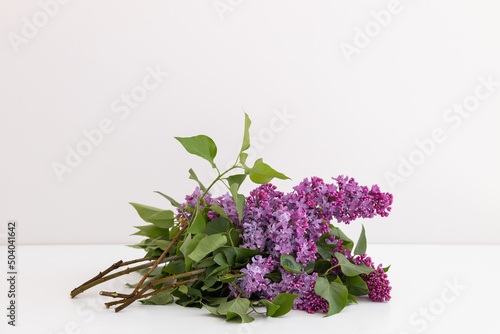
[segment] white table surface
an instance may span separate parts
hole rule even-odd
[[[136,302],[118,314],[104,307],[103,302],[109,299],[98,295],[99,290],[125,291],[124,282],[137,282],[139,274],[130,274],[97,286],[72,299],[69,294],[71,290],[117,261],[137,258],[143,256],[143,251],[118,245],[69,245],[65,246],[18,246],[19,267],[17,327],[8,326],[6,317],[7,295],[7,279],[2,280],[0,291],[3,313],[0,333],[34,333],[38,334],[89,333],[219,333],[327,333],[500,333],[500,264],[500,246],[410,245],[369,245],[368,252],[377,263],[381,261],[386,265],[391,264],[389,275],[393,288],[391,301],[387,303],[375,303],[361,297],[358,305],[350,304],[339,314],[325,318],[319,313],[313,315],[293,310],[282,318],[268,318],[257,316],[255,322],[248,324],[232,324],[212,315],[206,309],[186,308],[173,304],[162,306],[147,306]],[[450,290],[449,285],[458,285],[457,291]],[[6,255],[6,246],[1,246],[0,252]]]

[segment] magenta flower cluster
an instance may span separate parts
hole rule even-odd
[[[392,288],[386,274],[383,269],[380,263],[377,268],[368,275],[364,274],[360,275],[367,284],[369,291],[370,291],[369,296],[373,301],[382,302],[391,300],[390,292]],[[353,258],[354,264],[364,264],[369,267],[375,269],[375,266],[373,262],[370,257],[365,254],[360,255]]]
[[[301,295],[295,301],[294,307],[312,313],[317,311],[328,312],[328,302],[314,293],[314,287],[317,273],[292,273],[283,269],[280,264],[280,255],[289,253],[300,263],[305,266],[310,262],[318,259],[316,244],[323,234],[330,232],[330,224],[333,219],[347,224],[358,218],[371,218],[377,215],[386,217],[391,210],[392,194],[382,193],[376,184],[371,189],[360,185],[353,179],[342,175],[334,179],[336,184],[327,184],[319,177],[306,178],[288,194],[277,191],[274,185],[266,184],[254,189],[246,199],[242,222],[239,221],[237,211],[232,197],[228,194],[214,199],[207,194],[204,198],[204,202],[209,205],[216,203],[223,209],[233,223],[243,230],[241,247],[258,250],[270,254],[266,257],[258,255],[241,272],[246,275],[236,281],[238,288],[231,288],[235,297],[242,292],[248,297],[254,296],[271,300],[280,293],[286,292]],[[390,299],[390,288],[387,276],[380,268],[363,278],[369,287],[371,300],[385,301]],[[352,257],[349,250],[344,249],[341,239],[337,239],[332,235],[324,241],[338,245],[333,252],[340,252],[357,264],[363,263],[370,267],[375,268],[369,257]],[[183,209],[196,206],[196,201],[200,194],[198,188],[192,196],[187,196]],[[282,279],[275,283],[266,275],[278,271]],[[209,219],[215,219],[219,215],[213,211],[209,211]],[[340,267],[336,267],[334,273],[341,274]],[[206,206],[201,202],[200,209]]]

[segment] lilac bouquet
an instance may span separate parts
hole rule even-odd
[[[366,253],[367,246],[364,226],[356,244],[333,223],[349,223],[358,218],[387,217],[393,200],[392,194],[381,192],[377,184],[371,187],[361,186],[352,178],[340,175],[329,184],[317,177],[307,178],[294,187],[292,192],[285,194],[269,183],[273,178],[288,179],[285,175],[275,170],[258,158],[251,168],[246,163],[247,155],[245,151],[250,147],[249,130],[251,122],[245,113],[245,129],[242,147],[235,164],[226,171],[220,172],[214,161],[217,151],[215,144],[208,136],[176,138],[188,152],[204,158],[218,171],[218,177],[206,188],[191,168],[189,177],[199,184],[182,204],[165,194],[158,192],[176,208],[175,212],[132,203],[140,216],[149,225],[139,226],[136,235],[147,237],[141,243],[132,246],[146,250],[146,257],[126,262],[120,261],[72,291],[72,297],[104,281],[133,272],[140,272],[143,276],[130,294],[102,291],[101,295],[119,299],[105,304],[108,308],[114,305],[117,312],[139,299],[144,304],[164,305],[174,302],[183,306],[204,307],[215,315],[243,322],[253,321],[252,312],[273,317],[282,316],[294,308],[312,313],[321,312],[331,315],[338,313],[349,303],[356,303],[356,296],[367,296],[375,302],[389,302],[391,288],[387,275],[388,267],[377,266]],[[260,185],[247,196],[238,193],[241,184],[247,177]],[[211,195],[210,190],[217,181],[223,183],[230,190],[227,194],[217,197]],[[140,262],[146,263],[110,274],[114,270]],[[265,307],[265,312],[259,311],[259,307]]]

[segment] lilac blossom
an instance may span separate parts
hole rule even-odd
[[[370,292],[369,293],[369,298],[374,301],[379,302],[389,301],[391,299],[390,292],[392,288],[386,274],[383,269],[380,263],[376,269],[373,262],[370,257],[365,254],[360,255],[353,258],[354,264],[364,264],[369,267],[376,270],[373,270],[369,275],[363,274],[360,275],[366,283]]]
[[[299,295],[294,304],[294,308],[313,313],[317,311],[328,312],[328,302],[314,292],[315,279],[319,274],[293,273],[284,270],[279,264],[281,254],[290,254],[300,263],[305,266],[318,258],[316,244],[322,235],[330,232],[330,224],[333,219],[347,224],[358,218],[371,218],[377,215],[384,217],[389,214],[393,199],[391,194],[381,192],[377,184],[371,187],[361,186],[352,178],[341,176],[334,178],[336,184],[327,184],[320,178],[305,179],[288,194],[277,191],[273,184],[264,184],[251,191],[245,202],[242,221],[240,221],[234,201],[229,193],[214,199],[209,193],[205,196],[199,208],[216,203],[222,208],[236,228],[243,229],[241,247],[258,250],[269,254],[268,258],[257,254],[241,271],[245,276],[234,280],[239,289],[231,286],[232,295],[236,297],[243,291],[247,297],[256,297],[271,300],[279,294],[285,292]],[[369,297],[375,301],[389,301],[391,288],[381,265],[368,275],[360,275],[366,282],[370,292]],[[364,264],[371,268],[375,269],[373,262],[366,254],[353,257],[350,250],[344,248],[342,239],[338,239],[333,235],[329,235],[323,242],[336,245],[332,253],[340,252],[356,264]],[[182,204],[183,211],[196,207],[196,203],[201,191],[197,187],[194,193],[186,198],[186,203]],[[281,275],[281,279],[278,283],[265,276],[277,270]],[[215,211],[208,211],[209,221],[220,216]],[[340,266],[334,268],[332,273],[338,275],[342,274]],[[338,265],[338,260],[333,257],[332,266]]]

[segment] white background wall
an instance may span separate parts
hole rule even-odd
[[[9,219],[19,220],[19,241],[26,244],[59,243],[133,243],[140,238],[129,236],[141,222],[128,201],[168,208],[167,202],[152,191],[161,190],[180,200],[195,187],[186,172],[192,166],[204,180],[210,180],[209,164],[186,153],[172,137],[205,134],[213,138],[219,146],[218,163],[223,165],[234,158],[242,139],[243,107],[253,120],[251,132],[257,155],[294,180],[275,182],[285,192],[305,177],[316,175],[328,179],[343,173],[353,176],[364,185],[379,184],[383,190],[394,192],[393,212],[388,218],[364,221],[370,243],[500,243],[498,199],[500,160],[498,156],[500,88],[499,2],[495,1],[401,1],[394,8],[389,1],[229,1],[75,0],[47,8],[54,16],[44,15],[38,1],[1,0],[0,8],[0,147],[1,151],[0,222],[4,227]],[[113,128],[71,172],[63,173],[61,183],[53,169],[54,161],[66,165],[67,147],[74,149],[86,139],[82,131],[96,129],[105,118]],[[170,74],[127,115],[123,112],[122,94],[138,93],[150,66]],[[424,156],[414,141],[424,141],[441,128],[443,140]],[[466,119],[446,111],[465,102],[473,110]],[[389,8],[394,12],[382,27],[372,15]],[[392,187],[386,176],[403,172],[404,176]],[[482,78],[495,81],[497,86],[479,88]],[[404,171],[400,159],[411,159],[415,166]],[[357,222],[348,227],[355,238],[361,225]],[[346,57],[347,43],[357,52]],[[364,40],[359,31],[367,30],[371,36]],[[286,113],[291,114],[285,120],[275,118]],[[3,244],[5,240],[5,227],[1,228]],[[248,191],[254,186],[248,183],[243,190]],[[482,99],[475,98],[476,88]]]

